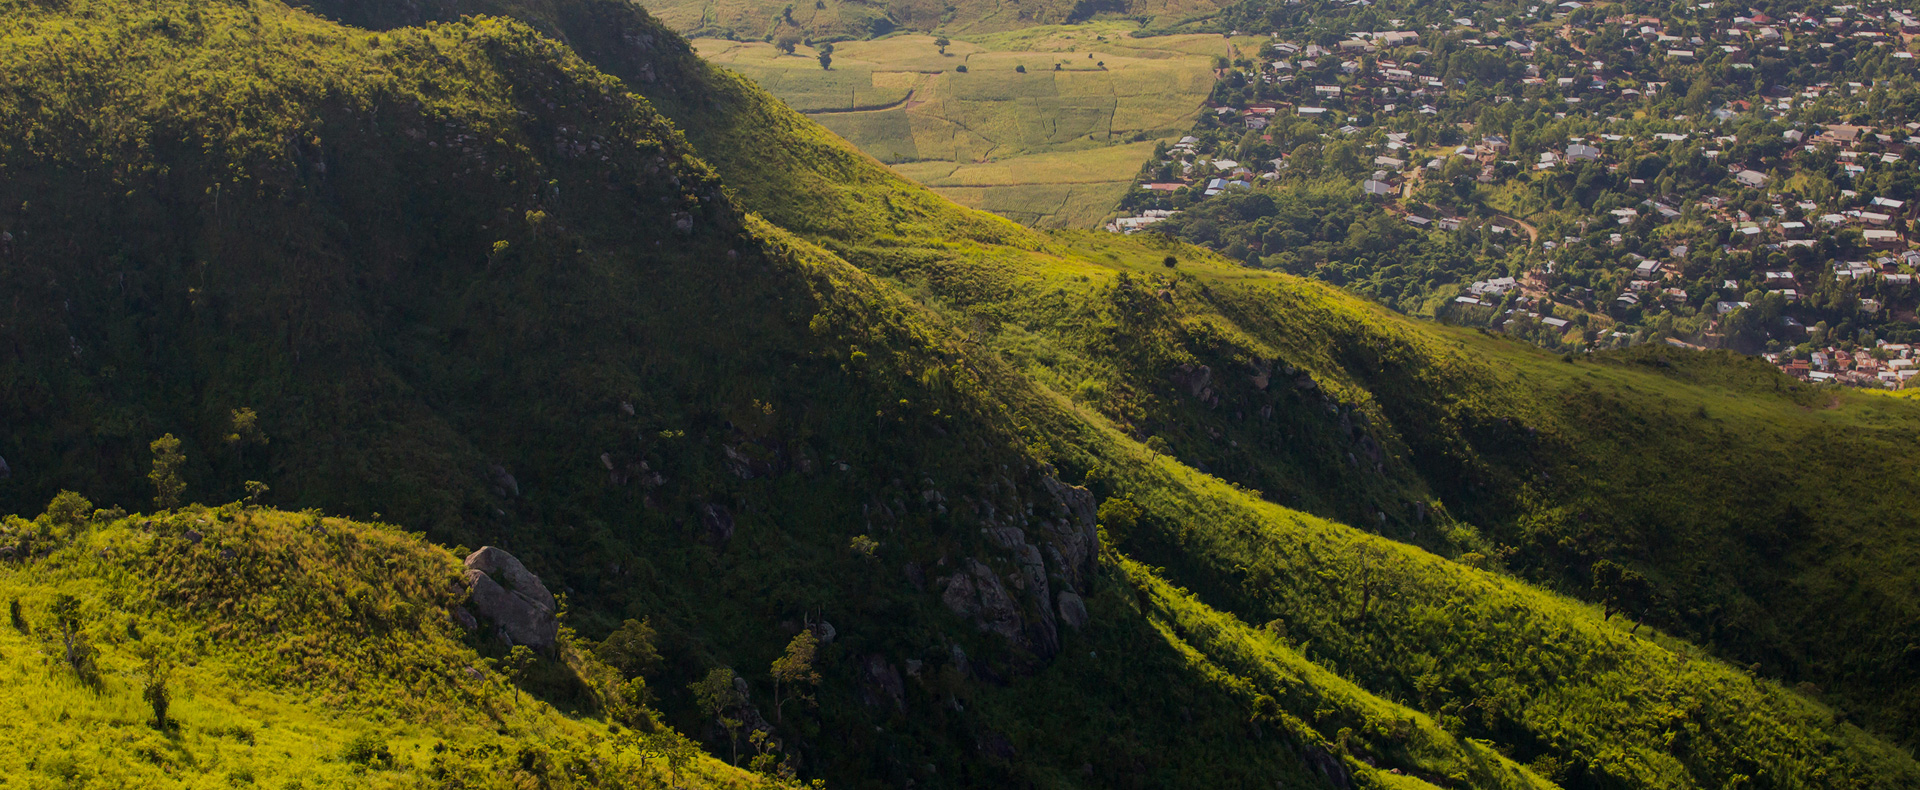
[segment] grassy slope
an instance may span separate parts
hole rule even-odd
[[[5,710],[0,768],[18,786],[203,787],[214,781],[280,787],[666,787],[671,778],[663,761],[645,758],[618,725],[516,693],[446,614],[458,587],[459,557],[395,527],[229,505],[221,509],[190,508],[144,516],[40,517],[35,525],[13,520],[6,530],[41,532],[46,552],[31,563],[0,568],[0,597],[21,606],[22,622],[0,633],[0,709]],[[98,684],[85,682],[61,657],[59,625],[48,610],[62,594],[79,599],[80,633],[97,651]],[[751,775],[702,755],[682,779],[697,787],[761,787]],[[151,657],[172,668],[165,685],[172,697],[167,726],[158,728],[143,695]],[[392,759],[354,759],[348,747],[358,740],[385,749]]]
[[[538,565],[559,573],[596,609],[670,615],[692,672],[718,659],[749,666],[767,660],[781,642],[777,619],[827,605],[846,635],[833,680],[822,693],[820,728],[843,748],[811,755],[836,779],[1062,784],[1084,763],[1114,784],[1225,783],[1259,774],[1302,774],[1321,740],[1383,763],[1481,786],[1538,781],[1452,739],[1471,734],[1511,750],[1549,773],[1597,776],[1625,786],[1673,786],[1754,777],[1757,785],[1790,786],[1844,774],[1867,786],[1909,785],[1911,762],[1764,684],[1722,684],[1728,669],[1707,660],[1656,662],[1591,610],[1294,512],[1287,512],[1151,454],[1094,409],[1080,409],[1032,382],[1070,381],[1076,366],[1125,370],[1130,358],[1072,332],[984,302],[977,324],[954,293],[940,294],[900,263],[1066,305],[1092,289],[1119,291],[1119,270],[1138,281],[1163,252],[1124,241],[1075,253],[1089,243],[1037,234],[959,209],[886,172],[743,82],[680,71],[703,80],[664,88],[661,100],[745,203],[860,263],[935,298],[937,315],[902,299],[833,255],[750,219],[701,256],[645,252],[647,235],[626,246],[593,211],[618,211],[632,199],[588,195],[554,207],[546,221],[580,229],[576,249],[606,252],[584,283],[550,279],[482,307],[502,317],[461,327],[491,347],[477,367],[516,375],[472,378],[421,339],[372,346],[407,362],[405,383],[445,428],[486,453],[438,440],[427,445],[455,458],[432,467],[483,490],[476,467],[489,457],[512,459],[530,492],[521,501],[475,493],[500,516],[491,524],[432,519],[432,507],[418,512],[444,536],[465,530],[512,538]],[[1122,562],[1128,578],[1097,582],[1088,592],[1097,625],[1039,673],[963,685],[972,715],[948,715],[938,693],[915,683],[908,693],[915,716],[894,718],[862,708],[856,669],[860,656],[933,657],[944,640],[964,642],[986,667],[1019,665],[956,623],[895,572],[864,569],[844,545],[863,497],[911,495],[893,469],[964,488],[991,478],[994,463],[1052,459],[1103,493],[1127,493],[1148,512],[1122,546],[1194,591],[1174,596]],[[1453,734],[1391,721],[1419,718],[1358,696],[1329,709],[1271,667],[1302,666],[1268,638],[1229,638],[1242,632],[1222,612],[1268,622],[1278,599],[1295,619],[1280,623],[1305,653],[1375,694],[1405,696]],[[645,422],[640,433],[684,425],[698,453],[646,445],[617,450],[653,460],[688,485],[646,496],[660,511],[636,509],[631,492],[596,490],[595,453],[635,432],[613,407],[632,392]],[[802,472],[734,483],[717,459],[718,443],[809,448],[861,471],[830,486],[811,483]],[[910,527],[886,533],[882,565],[896,566],[981,550],[971,527],[915,511]],[[1298,299],[1303,329],[1331,318],[1436,342],[1351,300],[1280,277],[1261,281]],[[516,341],[496,328],[634,338],[595,349],[657,348],[650,357],[565,364],[537,357],[555,340]],[[706,335],[670,332],[696,316],[769,314],[743,282],[811,295],[781,323],[739,322],[710,342]],[[747,514],[726,555],[690,544],[685,519],[699,502],[723,495]],[[1705,745],[1677,747],[1655,691],[1692,685],[1726,691],[1678,708],[1699,720]],[[1375,571],[1395,588],[1362,618],[1333,603],[1324,579]],[[1338,347],[1308,333],[1293,340],[1332,390],[1358,394]],[[961,757],[985,727],[1008,736],[1024,758],[1014,765]],[[204,417],[149,418],[155,425],[199,424],[214,448],[227,398],[183,398]],[[301,474],[301,449],[316,441],[272,425],[285,477]],[[857,417],[902,396],[932,402],[958,420],[903,403],[868,431]],[[1240,741],[1225,736],[1252,718],[1277,723],[1288,738]],[[1637,671],[1543,676],[1541,667],[1582,666],[1586,655]],[[35,473],[131,487],[134,475],[82,471]],[[410,313],[430,303],[399,303],[383,332],[421,325]],[[410,469],[378,454],[359,456],[370,477]],[[635,81],[678,67],[670,58],[630,63]],[[776,263],[739,271],[720,245],[752,243],[743,259]],[[532,308],[508,309],[539,292],[573,324]],[[1249,276],[1205,260],[1206,286]],[[1173,325],[1233,328],[1189,307]],[[1142,353],[1192,357],[1170,338],[1146,343]],[[419,507],[418,493],[376,489],[395,507]],[[261,355],[203,347],[205,359],[259,360]],[[537,248],[529,263],[565,260],[565,247]],[[1075,727],[1041,726],[1064,711],[1085,710]],[[92,396],[121,407],[153,402],[125,393]],[[437,434],[387,425],[367,437]],[[647,262],[646,276],[610,276],[634,260]],[[441,29],[449,52],[468,26]],[[9,368],[19,373],[58,369],[52,361]],[[540,554],[565,551],[569,562],[542,565]],[[1485,638],[1487,626],[1512,629],[1513,639]],[[1323,733],[1344,716],[1363,726]],[[461,289],[501,287],[481,276]]]
[[[1647,441],[1685,445],[1694,435],[1637,431],[1630,425],[1600,422],[1593,411],[1567,409],[1562,393],[1540,390],[1528,373],[1557,374],[1562,363],[1533,351],[1406,322],[1321,286],[1203,261],[1197,250],[1174,251],[1191,259],[1182,285],[1164,283],[1167,290],[1194,297],[1154,319],[1142,300],[1123,301],[1107,288],[1116,269],[1146,276],[1164,251],[1106,238],[1064,235],[1038,255],[989,244],[956,243],[950,232],[937,244],[887,237],[882,245],[834,245],[850,261],[901,280],[947,311],[951,325],[972,327],[1027,374],[1067,394],[1090,378],[1098,382],[1095,408],[1139,435],[1169,433],[1182,457],[1220,465],[1221,444],[1247,446],[1234,476],[1311,509],[1367,524],[1388,513],[1386,531],[1455,553],[1495,547],[1464,523],[1421,524],[1409,501],[1459,509],[1512,546],[1529,527],[1539,541],[1586,535],[1566,523],[1537,526],[1551,508],[1587,496],[1641,519],[1637,505],[1614,493],[1626,485],[1592,470],[1620,471],[1603,461],[1615,452],[1645,453]],[[1202,407],[1165,381],[1179,363],[1210,363],[1244,392],[1250,367],[1231,367],[1264,360],[1299,369],[1330,395],[1241,404],[1231,422],[1243,424],[1263,404],[1292,420],[1281,429],[1230,440],[1223,409]],[[1898,693],[1909,670],[1899,669],[1901,619],[1881,620],[1882,609],[1869,609],[1853,622],[1882,631],[1874,641],[1884,655],[1860,661],[1883,670],[1839,699],[1872,713],[1876,724],[1901,730]],[[1564,485],[1533,498],[1488,491],[1558,460],[1548,453],[1513,454],[1511,436],[1549,413],[1564,430],[1550,448],[1583,455],[1588,473],[1563,476]],[[1673,473],[1653,507],[1681,507],[1703,539],[1738,539],[1744,525],[1727,517],[1731,502],[1688,499],[1678,489],[1697,478]],[[1747,641],[1722,644],[1730,652],[1825,649],[1832,658],[1846,649],[1807,617],[1809,628],[1779,631],[1749,620]],[[702,150],[755,151],[763,147],[746,142],[763,125],[752,122],[717,129],[697,121],[685,125]],[[1686,394],[1661,368],[1614,363],[1617,390]],[[1803,410],[1797,402],[1769,395],[1778,379],[1760,377],[1740,392],[1756,422]],[[1340,425],[1357,421],[1380,448],[1382,473],[1371,475],[1333,472],[1326,459],[1361,454],[1366,444]],[[791,193],[755,190],[745,199],[774,219],[806,222]],[[1778,446],[1746,432],[1749,423],[1720,433],[1718,440],[1737,442],[1717,457],[1738,465],[1743,454]],[[1893,605],[1889,592],[1913,583],[1895,558],[1863,590],[1884,605]],[[1680,586],[1677,567],[1663,582],[1676,600],[1737,601],[1727,590]],[[1686,409],[1694,395],[1652,408],[1625,406],[1628,421]],[[1828,607],[1828,602],[1803,603],[1756,584],[1768,601],[1812,614]],[[1771,572],[1817,578],[1826,573],[1821,552],[1805,550],[1811,568],[1774,567]],[[1545,576],[1579,586],[1584,568],[1564,562]],[[1861,676],[1829,663],[1814,670],[1825,680],[1843,683]],[[1903,532],[1890,528],[1879,536],[1896,558],[1905,552]],[[1644,567],[1681,566],[1677,558],[1652,555],[1636,559]],[[723,155],[714,161],[724,174],[746,169]],[[1667,456],[1659,469],[1685,469],[1695,462]],[[1759,507],[1777,506],[1794,492],[1770,495]],[[1661,473],[1628,470],[1638,483]],[[1802,478],[1811,491],[1825,478]],[[1687,564],[1716,553],[1687,554]],[[1335,406],[1334,419],[1313,416]],[[816,160],[793,159],[795,171]],[[778,108],[755,108],[778,119]]]

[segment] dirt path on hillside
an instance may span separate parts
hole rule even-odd
[[[1511,222],[1518,226],[1528,234],[1530,243],[1537,243],[1539,233],[1537,228],[1531,224],[1507,215],[1496,215],[1496,218]]]

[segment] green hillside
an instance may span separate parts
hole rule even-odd
[[[595,677],[591,647],[630,645],[643,619],[660,660],[633,662],[662,723],[726,761],[771,741],[801,776],[839,786],[1912,787],[1920,770],[1902,748],[1913,668],[1894,660],[1911,621],[1910,531],[1847,496],[1861,457],[1904,440],[1917,412],[1897,399],[1828,402],[1721,358],[1651,354],[1570,361],[1397,317],[1324,286],[1124,238],[1041,233],[948,202],[890,172],[746,81],[707,66],[635,6],[586,0],[540,5],[518,22],[458,15],[522,9],[489,5],[319,4],[358,30],[269,3],[9,4],[0,18],[0,289],[15,296],[0,313],[0,511],[42,516],[6,521],[0,593],[20,596],[27,628],[0,641],[11,721],[33,721],[32,781],[139,780],[139,759],[197,781],[239,770],[271,785],[358,774],[346,745],[375,730],[395,759],[368,783],[458,785],[432,773],[429,737],[499,764],[616,765],[623,696],[561,674],[500,679],[415,671],[493,657],[502,645],[449,628],[454,555],[394,530],[237,505],[149,514],[152,439],[181,438],[187,501],[260,501],[404,526],[441,545],[503,546],[564,595],[570,641],[536,665]],[[131,621],[184,666],[178,730],[143,724]],[[45,636],[57,608],[98,646],[108,682],[88,689]],[[822,635],[811,701],[787,701],[770,668],[801,631]],[[1749,545],[1747,525],[1825,483],[1835,496],[1771,542]],[[1593,594],[1589,557],[1638,569],[1649,591],[1618,583]],[[724,667],[742,680],[717,712],[688,687]],[[1818,465],[1786,491],[1751,459]],[[657,781],[653,776],[565,771],[574,785]],[[1671,630],[1641,627],[1576,598],[1604,598]],[[79,507],[60,490],[81,490],[108,511]],[[179,603],[198,578],[221,592]],[[1857,555],[1823,550],[1846,529]],[[1789,447],[1834,436],[1829,454]],[[1832,600],[1861,610],[1812,616]]]
[[[39,559],[0,574],[0,596],[9,601],[13,623],[0,634],[0,703],[7,711],[0,762],[10,786],[199,787],[222,783],[279,787],[755,787],[767,782],[701,754],[682,766],[662,757],[648,712],[628,705],[597,719],[579,716],[578,705],[619,699],[607,684],[581,691],[608,671],[588,654],[570,650],[510,678],[506,663],[485,653],[446,616],[458,586],[460,559],[398,528],[247,507],[189,508],[141,517],[91,509],[84,500],[68,494],[32,523],[11,517],[3,528],[11,536],[31,532]],[[550,690],[570,703],[564,710],[515,690],[514,683]]]

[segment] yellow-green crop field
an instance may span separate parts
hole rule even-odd
[[[1069,23],[1080,5],[1072,0],[818,0],[810,3],[781,0],[647,0],[642,4],[661,21],[690,38],[704,37],[755,40],[790,32],[808,40],[861,38],[890,31],[940,31],[950,35],[976,35]],[[1150,19],[1156,27],[1217,13],[1222,4],[1219,0],[1126,0],[1123,8],[1108,6],[1103,10],[1136,19]]]
[[[953,40],[943,55],[930,35],[900,35],[836,45],[830,70],[820,69],[815,50],[803,45],[787,56],[768,43],[697,39],[693,42],[702,57],[744,74],[862,150],[955,201],[1040,227],[1092,227],[1108,217],[1157,141],[1174,139],[1191,127],[1213,85],[1212,58],[1231,53],[1222,36],[1188,35],[1133,39],[1126,24],[1098,23],[1072,26],[1046,26]]]

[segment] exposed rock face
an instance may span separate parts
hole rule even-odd
[[[1174,383],[1188,390],[1190,394],[1200,398],[1207,389],[1212,377],[1212,372],[1210,366],[1187,363],[1178,367],[1172,377]]]
[[[716,547],[723,547],[732,539],[735,528],[735,521],[730,512],[724,505],[710,503],[702,506],[700,512],[702,524],[705,531],[703,539]]]
[[[501,465],[496,464],[490,466],[488,470],[488,478],[489,486],[495,494],[504,498],[517,498],[520,494],[519,487],[515,478]]]
[[[1265,391],[1271,384],[1274,361],[1256,359],[1251,366],[1250,380],[1257,390]]]
[[[900,674],[883,655],[875,653],[868,656],[862,667],[862,700],[869,706],[882,707],[889,706],[898,712],[905,713],[905,688]]]
[[[973,558],[964,559],[957,574],[934,580],[945,605],[956,614],[972,620],[981,631],[997,634],[1044,661],[1061,651],[1059,624],[1065,616],[1076,618],[1069,624],[1078,629],[1086,623],[1086,610],[1078,593],[1086,588],[1096,568],[1099,549],[1094,496],[1086,489],[1064,483],[1049,473],[1039,478],[1042,496],[1010,507],[997,507],[991,498],[965,498],[964,506],[982,520],[981,533],[987,544],[1003,553],[992,566]],[[1004,480],[1005,489],[1016,489],[1011,480]]]
[[[1063,566],[1060,571],[1075,590],[1085,589],[1086,581],[1094,571],[1099,549],[1096,521],[1096,505],[1092,493],[1086,488],[1069,485],[1050,475],[1041,480],[1053,501],[1055,519],[1044,522],[1059,553]]]
[[[1060,647],[1057,627],[1052,606],[1047,605],[1053,601],[1045,564],[1040,551],[1031,544],[1022,544],[1014,554],[1020,568],[1020,575],[1016,577],[1017,587],[1025,591],[1037,605],[1031,615],[1024,618],[1027,643],[1034,652],[1045,659],[1058,654]]]
[[[557,638],[558,625],[555,600],[539,578],[508,552],[486,545],[466,558],[464,577],[469,590],[469,602],[480,617],[490,621],[509,642],[543,650],[551,649]]]
[[[1059,620],[1069,627],[1076,629],[1082,628],[1088,620],[1089,616],[1082,598],[1074,592],[1064,591],[1058,594]]]
[[[1026,645],[1024,623],[1020,609],[992,569],[976,560],[969,558],[963,561],[963,571],[946,578],[942,600],[949,610],[962,617],[972,619],[982,631],[997,634],[1016,644]]]
[[[0,457],[0,480],[9,479],[12,473],[12,470],[3,457]]]
[[[1352,786],[1351,773],[1342,761],[1320,746],[1315,746],[1306,750],[1305,757],[1309,765],[1316,769],[1330,785],[1339,790],[1349,790]]]

